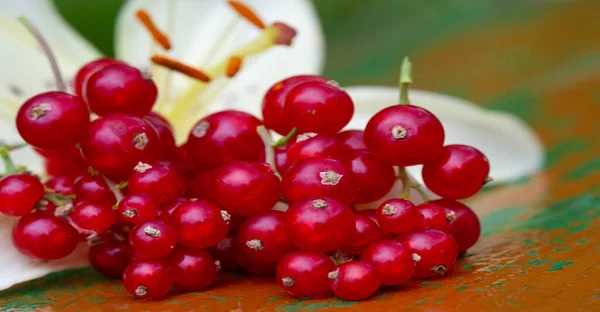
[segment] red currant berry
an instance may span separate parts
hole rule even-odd
[[[121,62],[115,59],[107,58],[101,58],[85,64],[83,67],[82,66],[76,74],[73,80],[73,87],[75,94],[79,96],[83,96],[83,88],[86,84],[89,77],[99,70],[109,65],[116,64],[121,64]]]
[[[247,258],[257,261],[277,261],[290,252],[296,249],[295,245],[289,239],[283,224],[284,213],[279,211],[270,211],[260,215],[247,218],[242,225],[238,233],[238,248],[241,248],[243,253],[245,253]]]
[[[78,97],[62,92],[55,91],[38,94],[25,102],[18,111],[16,119],[16,125],[19,133],[26,142],[36,147],[47,149],[53,149],[70,147],[79,143],[83,140],[87,133],[90,125],[90,117],[86,106]]]
[[[43,260],[54,260],[64,258],[73,252],[77,246],[78,240],[78,232],[69,224],[65,220],[43,212],[33,212],[22,217],[14,226],[12,234],[13,242],[15,246],[22,254],[35,258]]]
[[[33,148],[39,155],[43,157],[44,165],[45,170],[48,176],[64,176],[74,178],[87,173],[88,171],[88,166],[81,153],[80,148],[71,145],[70,147],[57,149],[45,149]]]
[[[133,228],[129,235],[129,242],[139,256],[153,258],[159,258],[167,256],[175,247],[177,240],[174,229],[169,225],[161,221],[155,220],[153,221],[149,221],[139,224]]]
[[[392,233],[407,233],[422,226],[423,222],[423,215],[421,215],[413,203],[404,199],[391,199],[381,203],[377,210],[377,220],[381,228],[385,231]]]
[[[95,120],[91,125],[89,134],[83,141],[81,145],[83,155],[90,166],[102,173],[111,177],[118,178],[128,177],[133,171],[138,162],[150,163],[157,157],[158,141],[157,132],[149,123],[140,118],[123,115],[111,115]]]
[[[100,202],[94,202],[80,201],[70,213],[69,216],[71,220],[77,227],[81,229],[98,233],[104,232],[106,230],[117,221],[117,217],[112,207],[108,204]]]
[[[99,175],[93,175],[87,174],[78,179],[75,184],[75,192],[77,201],[82,201],[97,202],[107,204],[113,206],[116,202],[116,198],[105,179]]]
[[[237,241],[236,237],[232,235],[229,235],[216,245],[212,247],[210,247],[209,251],[213,258],[218,262],[219,260],[220,272],[231,271],[241,268],[235,260],[235,255],[236,251]]]
[[[297,202],[313,196],[320,196],[329,197],[347,205],[352,203],[355,197],[356,192],[356,188],[352,172],[340,162],[334,159],[318,158],[309,158],[300,161],[291,166],[283,175],[282,182],[283,197],[290,203]]]
[[[74,179],[66,176],[58,176],[52,178],[44,183],[45,187],[55,193],[66,195],[75,195],[75,186]]]
[[[311,82],[306,82],[291,89],[287,94],[285,100],[284,109],[289,121],[293,126],[297,127],[300,132],[312,132],[325,135],[334,135],[347,125],[354,113],[354,105],[350,96],[335,83]]]
[[[27,174],[13,174],[0,179],[0,212],[10,216],[23,216],[31,212],[34,208],[37,202],[42,199],[45,193],[43,186],[37,177]]]
[[[274,276],[276,272],[276,268],[278,264],[278,261],[269,262],[259,261],[252,260],[245,257],[246,253],[240,251],[241,249],[236,247],[236,250],[234,251],[234,255],[236,263],[247,272],[260,275],[270,276]]]
[[[288,157],[287,152],[290,146],[289,142],[283,146],[277,147],[274,148],[275,158],[276,167],[278,171],[278,172],[283,173],[286,171],[289,166]]]
[[[356,150],[367,149],[363,139],[364,135],[364,131],[360,130],[347,130],[341,132],[336,135],[336,139],[345,147],[351,150]]]
[[[394,168],[378,159],[367,150],[355,150],[350,152],[351,167],[357,189],[357,193],[354,202],[358,204],[372,202],[381,198],[391,190],[396,180]]]
[[[134,254],[133,250],[127,241],[120,241],[113,239],[108,239],[100,243],[92,246],[91,246],[88,252],[88,255],[90,262],[96,271],[108,277],[115,278],[121,278],[124,271],[128,264],[132,261]]]
[[[189,291],[199,291],[211,285],[217,278],[217,274],[218,268],[215,261],[207,251],[199,249],[194,249],[182,246],[179,246],[169,255],[168,260],[172,268],[175,281],[175,287],[182,290]]]
[[[344,300],[354,300],[354,301],[366,299],[377,291],[381,284],[381,279],[379,275],[372,265],[366,263],[361,261],[351,261],[342,264],[328,274],[332,291],[338,297]]]
[[[410,105],[397,105],[383,109],[372,117],[365,128],[364,139],[367,147],[376,157],[390,164],[401,166],[408,166],[426,163],[438,154],[442,148],[445,136],[442,124],[432,113],[422,108]]]
[[[478,240],[481,233],[481,227],[479,219],[473,210],[461,203],[456,201],[444,199],[429,202],[446,208],[446,215],[453,219],[454,221],[450,223],[448,232],[456,241],[459,248],[459,252],[464,252],[475,244]]]
[[[271,209],[278,201],[281,195],[280,181],[275,175],[268,164],[263,163],[245,162],[232,162],[218,168],[214,176],[214,192],[212,196],[215,201],[224,209],[232,213],[244,216],[255,215]]]
[[[157,97],[157,88],[153,81],[149,79],[139,70],[135,68],[121,63],[108,65],[92,74],[83,88],[84,98],[93,112],[100,116],[117,113],[137,116],[141,117],[147,114],[152,108]]]
[[[158,211],[158,207],[154,203],[148,195],[140,193],[141,194],[129,194],[120,201],[118,205],[118,212],[122,219],[128,222],[135,224],[140,224],[144,222],[153,220],[157,215]]]
[[[159,144],[158,153],[158,159],[163,160],[171,160],[175,158],[177,148],[172,128],[168,123],[164,122],[161,118],[152,116],[147,116],[143,118],[150,123],[154,128],[158,135]]]
[[[321,252],[330,251],[340,247],[352,236],[355,230],[355,220],[352,211],[347,207],[332,199],[324,197],[320,198],[316,197],[292,204],[285,214],[284,220],[285,228],[288,234],[289,239],[297,246],[302,249]]]
[[[123,283],[127,291],[139,299],[158,299],[167,295],[174,283],[174,276],[169,264],[166,260],[160,259],[155,259],[145,258],[143,259],[135,259],[128,265],[123,274]]]
[[[448,232],[450,228],[450,224],[454,221],[456,217],[454,213],[450,211],[448,211],[442,206],[434,202],[426,202],[415,207],[423,217],[423,221],[422,226],[426,228],[434,228],[446,232]]]
[[[175,230],[177,235],[178,242],[183,245],[193,248],[205,248],[216,245],[225,238],[228,232],[228,226],[227,222],[230,216],[216,205],[208,201],[199,201],[187,203],[180,206],[174,211],[171,217],[171,223]]]
[[[389,232],[382,229],[381,228],[378,222],[377,217],[377,209],[365,209],[367,210],[362,210],[357,212],[357,214],[368,217],[370,220],[374,221],[381,230],[381,239],[386,239],[391,238],[395,235],[394,234]]]
[[[262,113],[264,121],[266,127],[282,135],[287,135],[292,129],[294,125],[288,118],[284,110],[285,99],[288,92],[293,88],[303,83],[315,81],[326,83],[327,79],[323,77],[310,75],[302,75],[298,76],[293,76],[280,81],[273,85],[265,94],[262,104]]]
[[[373,243],[380,240],[381,236],[381,230],[376,222],[372,220],[368,217],[360,214],[355,214],[355,231],[351,237],[347,242],[341,249],[343,252],[358,255],[362,254],[365,248],[366,248]]]
[[[406,281],[411,278],[415,270],[415,261],[410,250],[397,241],[393,240],[386,240],[377,242],[368,247],[363,253],[361,257],[361,261],[371,264],[379,274],[383,285],[398,285]]]
[[[334,263],[330,258],[323,254],[306,251],[297,251],[289,254],[282,258],[277,267],[276,274],[276,278],[278,283],[286,293],[293,297],[303,299],[326,297],[330,290],[330,285],[328,277],[328,273],[335,270]]]
[[[130,177],[127,185],[130,192],[148,194],[156,204],[161,204],[167,202],[178,196],[183,192],[185,183],[183,175],[179,171],[173,163],[161,161],[149,164],[140,163],[135,167],[135,171]]]
[[[287,152],[287,163],[291,165],[302,159],[315,157],[336,159],[336,160],[344,162],[347,156],[347,151],[334,137],[320,136],[308,137],[304,140],[304,135],[300,134],[296,142],[290,146]]]
[[[456,261],[458,254],[458,247],[454,239],[448,234],[436,229],[425,229],[406,234],[399,238],[400,242],[407,247],[415,254],[416,268],[413,276],[417,278],[423,278],[443,275],[448,271],[452,270]]]
[[[249,114],[238,111],[228,110],[209,115],[198,122],[193,128],[189,136],[187,146],[197,165],[208,167],[215,167],[229,162],[238,160],[253,161],[265,161],[265,156],[264,145],[255,128],[263,124],[257,118]]]
[[[423,166],[422,176],[426,186],[434,193],[448,199],[460,199],[472,196],[480,190],[484,184],[490,180],[488,176],[490,168],[487,158],[478,150],[472,147],[464,145],[448,145],[443,148],[436,158]]]
[[[151,111],[146,115],[145,119],[148,118],[157,119],[163,123],[171,130],[173,130],[172,124],[169,122],[167,118],[157,112]]]
[[[176,198],[170,201],[159,206],[158,214],[157,215],[157,219],[162,221],[168,224],[170,224],[171,220],[171,216],[174,210],[180,206],[191,201],[189,199],[180,197],[179,197]]]

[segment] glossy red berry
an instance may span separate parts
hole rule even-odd
[[[172,128],[169,124],[160,117],[151,116],[147,116],[143,118],[150,123],[154,128],[158,135],[159,144],[158,153],[158,159],[163,160],[171,160],[175,159],[177,147],[176,144]]]
[[[216,246],[210,247],[209,251],[215,261],[219,261],[220,269],[219,271],[222,272],[232,271],[240,268],[240,265],[236,262],[235,257],[237,241],[236,237],[230,234],[221,241]]]
[[[242,249],[241,252],[245,253],[247,258],[257,261],[277,261],[290,252],[296,249],[295,245],[289,239],[284,226],[284,213],[279,211],[271,211],[258,215],[247,218],[241,226],[238,235],[238,248]]]
[[[88,252],[88,257],[95,270],[108,277],[115,278],[121,278],[124,271],[128,264],[132,261],[134,254],[133,250],[127,241],[120,241],[113,239],[108,239],[98,244],[91,246]]]
[[[98,233],[104,232],[106,230],[112,225],[117,222],[117,217],[115,212],[109,204],[101,202],[94,202],[80,201],[69,214],[69,217],[74,224],[79,228],[88,231],[92,231]]]
[[[297,246],[302,249],[321,252],[330,251],[340,247],[352,236],[355,230],[355,220],[352,211],[346,206],[330,198],[322,197],[315,197],[292,204],[285,214],[284,220],[285,228],[291,241]]]
[[[20,252],[30,257],[45,260],[54,260],[66,257],[74,251],[78,242],[78,232],[68,223],[65,220],[43,212],[33,212],[22,217],[14,226],[12,234],[13,243]]]
[[[443,126],[436,116],[427,110],[413,105],[397,105],[383,109],[372,117],[365,128],[364,137],[365,143],[369,150],[378,158],[390,164],[401,166],[407,166],[425,163],[434,158],[441,151],[445,136]]]
[[[182,246],[179,246],[169,255],[168,260],[172,269],[176,288],[187,291],[199,291],[211,285],[216,280],[217,276],[218,267],[215,261],[207,251],[200,249],[194,249]]]
[[[38,148],[49,149],[66,148],[78,144],[85,138],[90,124],[90,117],[86,106],[78,97],[62,92],[54,91],[39,94],[29,99],[22,105],[17,114],[16,121],[16,125],[19,133],[26,142]]]
[[[386,239],[391,238],[395,235],[394,234],[389,232],[382,229],[381,228],[377,219],[377,209],[368,209],[364,210],[360,210],[355,213],[366,217],[375,222],[377,225],[381,230],[381,239]]]
[[[333,261],[324,254],[306,251],[296,251],[287,255],[280,260],[276,272],[276,278],[278,283],[287,294],[293,297],[303,299],[326,297],[331,289],[328,274],[335,269]]]
[[[205,248],[216,245],[225,238],[228,232],[228,223],[229,215],[212,202],[201,200],[184,204],[175,209],[171,216],[171,224],[176,231],[178,242],[183,245],[193,248]]]
[[[31,212],[34,208],[37,202],[42,199],[45,193],[44,187],[37,177],[27,174],[13,174],[0,179],[0,212],[6,215],[13,216],[23,216]]]
[[[140,162],[149,163],[155,160],[157,156],[158,142],[158,137],[154,128],[147,122],[140,118],[124,115],[110,115],[96,120],[91,124],[89,133],[81,144],[82,154],[91,167],[104,174],[116,178],[127,178],[133,171],[135,166]]]
[[[400,242],[415,254],[416,266],[414,277],[419,278],[433,277],[443,275],[448,271],[452,270],[456,261],[458,254],[458,247],[454,239],[448,234],[436,229],[423,229],[406,234],[399,238]]]
[[[220,167],[213,176],[214,190],[212,197],[218,204],[222,208],[234,214],[245,216],[254,215],[270,210],[277,202],[281,196],[280,180],[275,175],[268,164],[253,162],[243,162],[231,162]]]
[[[66,195],[75,195],[75,183],[73,178],[65,176],[58,176],[52,178],[44,183],[45,187],[55,193]]]
[[[79,201],[99,202],[113,206],[116,202],[116,198],[113,192],[106,181],[102,176],[98,175],[94,175],[86,174],[77,180],[75,184],[75,188],[76,200]]]
[[[377,210],[377,220],[381,228],[386,231],[392,233],[407,233],[422,226],[423,222],[423,217],[412,202],[404,199],[391,199],[381,203]]]
[[[130,192],[135,193],[143,193],[149,195],[156,204],[161,204],[170,201],[183,193],[185,183],[183,175],[179,171],[177,167],[173,163],[161,161],[149,164],[143,163],[139,163],[135,168],[134,172],[130,177],[127,185]]]
[[[238,160],[243,161],[265,161],[265,156],[264,145],[255,128],[263,124],[257,118],[249,114],[243,112],[231,110],[226,110],[207,116],[198,122],[193,128],[189,136],[187,146],[197,165],[207,167],[215,167],[229,162]]]
[[[300,161],[291,166],[283,175],[282,182],[283,197],[290,203],[294,203],[313,196],[320,196],[329,197],[347,205],[352,203],[355,197],[356,192],[356,188],[352,173],[349,169],[340,162],[334,159],[318,158],[309,158]]]
[[[483,153],[472,147],[464,145],[449,145],[444,147],[440,153],[431,161],[423,166],[422,176],[426,186],[434,193],[448,199],[460,199],[472,196],[480,190],[484,184],[490,180],[488,176],[490,168],[488,160]]]
[[[377,291],[381,284],[381,279],[379,275],[372,265],[366,263],[361,261],[350,261],[340,265],[333,271],[329,273],[330,284],[333,292],[336,296],[344,300],[352,300],[354,301],[366,299]]]
[[[284,110],[285,99],[288,91],[300,84],[315,81],[326,83],[327,79],[323,77],[311,75],[300,75],[298,76],[293,76],[280,81],[273,85],[266,93],[263,99],[262,106],[262,114],[264,121],[266,127],[282,135],[286,135],[291,131],[294,126],[292,122],[288,118]]]
[[[154,220],[139,224],[132,229],[129,235],[129,241],[132,247],[140,257],[159,258],[167,256],[174,249],[177,242],[177,238],[174,229],[163,221]]]
[[[86,84],[90,76],[99,70],[109,65],[114,64],[120,64],[121,62],[115,59],[107,58],[101,58],[90,62],[81,67],[74,77],[73,82],[73,89],[76,95],[83,96],[83,88]]]
[[[347,157],[347,151],[338,140],[333,137],[330,137],[318,135],[313,137],[307,136],[305,133],[298,136],[296,143],[291,144],[287,152],[287,163],[291,165],[302,159],[315,157],[336,159],[337,161],[345,162]]]
[[[141,193],[137,194],[133,193],[126,196],[119,202],[117,210],[121,218],[126,221],[135,224],[140,224],[144,222],[153,220],[158,215],[158,207],[152,200],[150,196]]]
[[[289,142],[283,146],[277,147],[274,148],[275,160],[276,167],[278,171],[280,174],[285,172],[289,166],[290,164],[288,161],[288,157],[287,152],[291,144]]]
[[[189,199],[180,197],[179,197],[176,198],[170,201],[159,206],[158,214],[157,215],[157,219],[162,221],[168,224],[171,222],[171,216],[174,210],[180,206],[191,201]]]
[[[391,190],[396,180],[394,168],[378,159],[367,150],[354,150],[349,153],[350,163],[357,189],[356,197],[354,203],[359,204],[372,202],[381,198]]]
[[[463,252],[472,247],[478,240],[481,233],[481,227],[479,219],[473,210],[467,206],[454,200],[441,199],[429,202],[444,207],[446,211],[446,215],[451,217],[454,221],[450,223],[448,232],[456,241],[460,252]]]
[[[81,153],[80,149],[75,146],[69,146],[71,147],[56,149],[42,149],[36,148],[34,149],[43,159],[45,171],[48,176],[64,176],[72,178],[75,178],[88,172],[88,166]]]
[[[135,68],[121,63],[106,66],[92,74],[83,88],[84,98],[93,112],[100,116],[118,113],[143,117],[152,109],[157,97],[157,88],[153,81],[145,76],[141,71]]]
[[[381,230],[376,222],[364,215],[359,214],[355,214],[355,231],[347,241],[342,247],[341,249],[343,252],[352,254],[359,255],[369,246],[373,243],[380,240],[382,235]]]
[[[415,270],[415,261],[410,250],[397,241],[393,240],[386,240],[377,242],[368,247],[363,253],[361,257],[361,261],[371,264],[380,275],[382,285],[398,285],[406,281],[411,278]]]
[[[454,222],[456,217],[454,213],[446,210],[443,206],[439,205],[435,202],[426,202],[415,207],[423,217],[423,221],[422,226],[426,228],[434,228],[445,232],[449,231],[451,223]]]
[[[167,295],[174,283],[174,276],[169,264],[166,260],[146,258],[140,259],[139,258],[134,260],[128,265],[123,274],[123,283],[127,291],[139,299],[158,299]]]
[[[334,135],[347,125],[354,113],[354,105],[352,100],[348,94],[335,83],[312,82],[308,82],[296,86],[287,93],[284,106],[284,110],[289,122],[301,132],[312,132],[324,135]]]
[[[338,133],[335,137],[342,145],[348,149],[353,150],[358,150],[367,149],[367,148],[364,142],[364,131],[360,130],[346,130]]]

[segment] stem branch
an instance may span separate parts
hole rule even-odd
[[[271,137],[267,129],[263,126],[258,126],[256,130],[263,142],[265,147],[266,162],[271,166],[271,168],[275,175],[281,179],[281,176],[277,170],[275,157],[275,153],[273,147],[273,142]]]
[[[294,137],[294,136],[298,131],[298,130],[295,126],[286,136],[271,144],[272,147],[280,147],[285,145],[290,139]]]
[[[400,71],[400,77],[399,81],[400,87],[400,104],[410,104],[410,100],[408,96],[409,86],[413,82],[411,75],[412,65],[408,57],[405,57],[403,60]]]

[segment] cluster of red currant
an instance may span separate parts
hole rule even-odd
[[[341,131],[354,115],[352,98],[334,82],[318,76],[295,76],[277,83],[264,95],[262,120],[241,111],[223,111],[205,117],[193,127],[185,144],[177,147],[170,122],[151,110],[158,94],[155,84],[139,70],[114,59],[99,59],[82,67],[74,80],[75,95],[59,92],[46,92],[30,98],[20,108],[16,121],[19,134],[43,157],[51,179],[42,184],[38,178],[13,166],[8,154],[13,147],[4,145],[0,151],[6,163],[7,174],[0,182],[0,212],[21,217],[13,229],[13,243],[25,256],[52,261],[70,255],[81,241],[89,242],[89,258],[95,269],[106,276],[122,277],[126,289],[139,299],[155,299],[165,296],[173,286],[184,291],[199,291],[215,282],[218,271],[243,270],[260,274],[275,274],[281,287],[294,298],[324,297],[331,291],[344,300],[363,300],[383,285],[399,285],[412,277],[423,278],[441,275],[452,269],[459,253],[468,249],[479,239],[480,223],[471,209],[455,200],[474,195],[488,179],[489,166],[484,155],[472,147],[457,145],[444,146],[444,128],[431,112],[408,103],[406,82],[402,86],[404,104],[389,107],[374,115],[364,130]],[[423,177],[428,188],[445,199],[414,205],[408,198],[409,188],[420,188],[411,182],[403,167],[424,164]],[[355,205],[373,202],[389,193],[397,179],[402,179],[403,193],[382,203],[377,210],[357,210]],[[285,136],[274,143],[267,128]]]

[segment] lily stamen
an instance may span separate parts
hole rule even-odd
[[[228,61],[227,67],[226,70],[226,76],[231,78],[232,77],[236,75],[239,71],[241,67],[242,62],[242,58],[237,56],[232,56]]]
[[[154,64],[162,66],[185,75],[203,82],[209,82],[212,80],[210,76],[198,69],[192,67],[176,60],[160,55],[154,55],[150,58]]]
[[[152,20],[149,14],[144,10],[140,9],[136,12],[136,16],[157,43],[166,50],[170,50],[171,46],[170,41],[167,35],[158,29]]]
[[[265,24],[255,12],[249,7],[245,4],[236,0],[228,0],[228,4],[242,17],[257,27],[261,29],[265,29]]]

